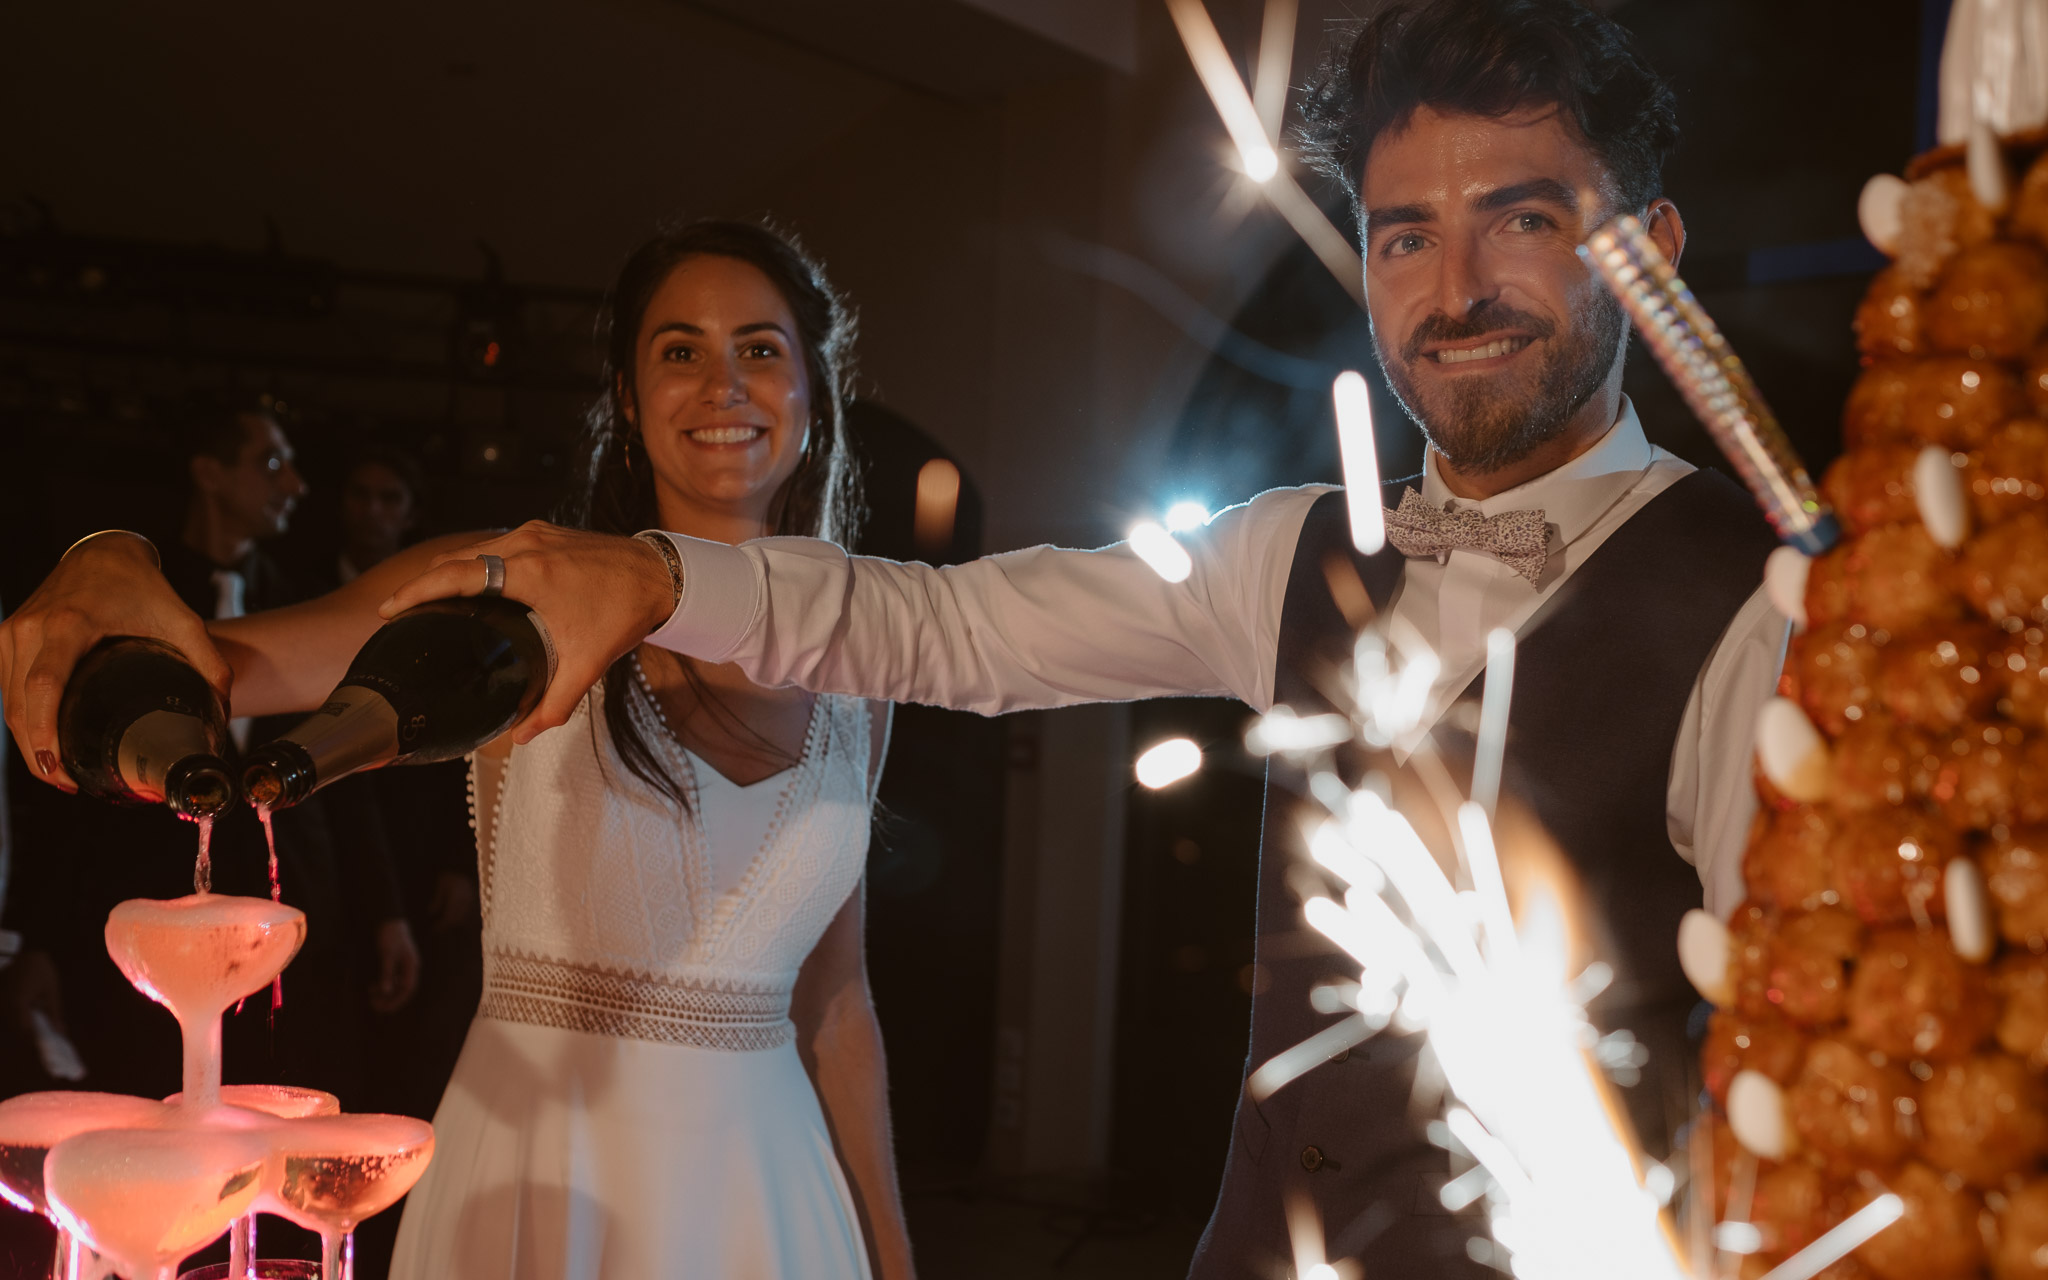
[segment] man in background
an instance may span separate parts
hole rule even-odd
[[[15,808],[16,840],[29,855],[15,859],[4,924],[24,937],[11,988],[13,1023],[29,1030],[37,1013],[77,1046],[90,1088],[162,1097],[179,1089],[181,1052],[174,1020],[123,979],[105,951],[103,929],[110,908],[129,897],[173,898],[193,892],[197,829],[165,809],[120,807],[42,787]],[[409,990],[418,967],[390,871],[373,792],[337,787],[274,817],[281,898],[307,913],[308,938],[284,978],[285,1003],[273,1012],[267,994],[254,996],[224,1025],[224,1079],[229,1082],[278,1081],[328,1089],[359,1110],[363,1086],[351,920],[374,921],[380,985]],[[283,532],[306,489],[285,431],[263,401],[195,397],[174,416],[175,439],[190,492],[177,536],[158,539],[165,577],[189,607],[209,618],[290,604],[302,596],[261,545]],[[214,828],[212,889],[260,897],[270,894],[269,850],[252,810],[237,806]],[[238,750],[286,726],[235,720],[231,727]]]

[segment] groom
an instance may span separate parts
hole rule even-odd
[[[1684,1093],[1683,1014],[1692,1001],[1673,958],[1677,917],[1702,899],[1725,914],[1740,900],[1752,723],[1775,683],[1786,629],[1755,590],[1771,538],[1739,489],[1652,446],[1620,388],[1627,324],[1574,247],[1616,212],[1635,212],[1670,259],[1684,247],[1679,210],[1660,194],[1661,167],[1676,138],[1673,97],[1620,28],[1569,0],[1438,0],[1384,8],[1309,97],[1308,153],[1348,186],[1359,204],[1370,314],[1383,370],[1431,445],[1414,497],[1389,486],[1400,538],[1371,558],[1351,552],[1342,493],[1322,487],[1267,492],[1187,538],[1193,573],[1169,585],[1122,546],[1090,553],[1037,547],[942,570],[854,557],[819,541],[774,539],[732,547],[682,538],[618,539],[535,524],[468,549],[505,558],[505,589],[548,619],[561,658],[555,683],[517,738],[563,723],[604,667],[643,638],[709,662],[737,662],[754,681],[993,712],[1180,693],[1238,697],[1255,708],[1317,703],[1318,676],[1352,636],[1328,589],[1331,565],[1345,557],[1377,611],[1431,644],[1442,661],[1425,717],[1432,722],[1475,691],[1489,629],[1507,626],[1520,639],[1507,783],[1555,837],[1612,938],[1607,954],[1621,978],[1597,1010],[1659,1046],[1642,1089]],[[1289,1206],[1305,1200],[1319,1212],[1332,1258],[1360,1258],[1372,1280],[1496,1275],[1466,1255],[1473,1226],[1439,1207],[1448,1158],[1426,1142],[1412,1113],[1418,1068],[1416,1040],[1383,1035],[1261,1100],[1241,1096],[1219,1203],[1192,1266],[1197,1280],[1285,1274]],[[29,759],[53,744],[54,690],[95,635],[137,629],[122,603],[147,584],[142,552],[113,537],[77,550],[0,637],[10,722]],[[1259,967],[1273,979],[1254,999],[1250,1066],[1309,1037],[1333,1019],[1312,1011],[1310,989],[1346,968],[1341,958],[1272,945],[1303,929],[1285,871],[1298,852],[1286,771],[1271,772],[1259,899]],[[475,560],[460,557],[406,584],[383,610],[480,588]],[[206,671],[221,665],[190,620],[165,615],[137,633],[169,635]]]
[[[1568,0],[1445,0],[1382,10],[1310,96],[1304,134],[1310,155],[1357,198],[1371,320],[1384,373],[1430,442],[1425,473],[1392,522],[1395,545],[1370,558],[1352,553],[1342,493],[1317,488],[1272,492],[1222,515],[1188,542],[1196,569],[1183,584],[1165,584],[1124,548],[1088,553],[1035,548],[944,571],[849,558],[832,546],[781,541],[735,548],[678,539],[682,601],[651,641],[711,661],[738,661],[755,680],[986,711],[1173,694],[1232,694],[1257,707],[1319,704],[1318,677],[1352,638],[1326,584],[1329,559],[1347,555],[1377,610],[1411,626],[1443,660],[1429,718],[1475,692],[1488,630],[1505,625],[1520,636],[1507,777],[1572,862],[1621,979],[1598,1006],[1604,1022],[1633,1029],[1654,1048],[1645,1101],[1685,1114],[1690,994],[1674,958],[1678,916],[1703,898],[1726,914],[1741,897],[1740,853],[1752,809],[1748,744],[1756,710],[1774,687],[1786,629],[1757,590],[1772,539],[1751,501],[1732,484],[1651,446],[1621,390],[1626,318],[1574,248],[1615,213],[1635,212],[1674,261],[1685,243],[1679,210],[1660,194],[1660,167],[1676,139],[1673,97],[1618,26]],[[1496,1274],[1466,1255],[1473,1227],[1440,1207],[1448,1158],[1426,1142],[1413,1116],[1418,1040],[1383,1035],[1262,1100],[1241,1094],[1221,1195],[1192,1267],[1199,1280],[1284,1274],[1290,1204],[1316,1206],[1332,1256],[1359,1258],[1375,1280]],[[1271,943],[1304,927],[1285,873],[1300,844],[1284,769],[1270,773],[1259,899],[1259,970],[1248,1068],[1311,1036],[1336,1017],[1314,1013],[1308,993],[1342,964]],[[1495,519],[1446,521],[1446,509]]]

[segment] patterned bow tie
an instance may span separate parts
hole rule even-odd
[[[1440,510],[1427,503],[1415,489],[1404,489],[1399,506],[1386,512],[1387,538],[1405,557],[1445,559],[1451,550],[1466,550],[1490,554],[1531,583],[1536,583],[1547,564],[1548,526],[1542,509],[1508,511],[1491,517],[1472,510]]]

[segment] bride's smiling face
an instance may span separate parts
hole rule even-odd
[[[636,362],[624,407],[653,473],[664,527],[682,528],[688,515],[765,522],[776,495],[799,465],[811,419],[811,391],[796,321],[781,293],[757,267],[733,258],[701,254],[679,263],[652,296],[640,323]]]

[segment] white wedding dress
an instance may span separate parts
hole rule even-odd
[[[398,1280],[837,1280],[870,1275],[857,1214],[787,1014],[798,969],[861,878],[869,833],[871,729],[864,700],[820,696],[796,767],[747,788],[728,781],[679,746],[651,708],[636,712],[649,742],[692,799],[688,816],[625,769],[604,730],[598,689],[567,723],[496,762],[479,757],[472,767],[483,885],[485,996],[435,1120],[437,1151],[406,1206],[391,1276]]]

